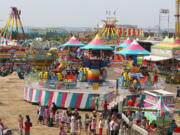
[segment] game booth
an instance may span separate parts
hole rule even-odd
[[[152,109],[157,111],[155,112],[145,112],[145,115],[147,119],[151,122],[154,120],[156,120],[156,124],[160,127],[166,128],[169,127],[170,122],[173,120],[174,116],[174,110],[175,112],[174,105],[175,105],[174,100],[174,94],[163,90],[153,90],[151,91],[144,91],[145,98],[144,101],[144,108],[148,109]]]
[[[151,54],[152,55],[143,57],[143,59],[147,61],[146,63],[150,63],[147,65],[154,67],[155,67],[154,65],[156,65],[156,67],[161,72],[159,73],[166,74],[166,82],[170,83],[173,76],[173,82],[175,83],[179,83],[180,81],[179,63],[180,53],[180,43],[173,38],[171,38],[165,37],[165,39],[159,43],[156,44],[151,47]],[[172,71],[173,69],[173,74],[172,74],[171,70]]]

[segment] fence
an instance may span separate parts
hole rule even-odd
[[[131,131],[130,129],[129,132],[126,134],[133,135],[149,135],[149,133],[144,129],[135,124],[134,124],[125,116],[126,115],[122,113],[122,119],[131,127]]]
[[[86,82],[80,82],[74,81],[76,82],[70,81],[72,82],[67,81],[49,80],[44,80],[38,79],[37,74],[31,74],[27,76],[26,76],[24,80],[25,82],[25,86],[27,86],[33,88],[56,90],[74,91],[86,93],[93,93],[102,94],[106,94],[112,91],[115,91],[116,82],[114,80],[110,80],[98,85],[98,89],[96,90],[94,90],[93,85]]]

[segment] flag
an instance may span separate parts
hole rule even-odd
[[[138,36],[140,36],[140,29],[138,29]]]
[[[144,34],[143,30],[141,29],[140,35],[143,36]]]
[[[138,36],[138,29],[136,29],[136,36]]]
[[[123,28],[123,36],[126,36],[126,28]]]
[[[135,29],[133,29],[133,36],[137,35],[136,34]]]
[[[131,29],[131,36],[133,36],[133,29]]]
[[[123,35],[122,34],[122,28],[120,28],[119,31],[119,36]]]
[[[128,27],[126,30],[126,36],[128,36]]]
[[[131,29],[128,29],[128,36],[131,36]]]

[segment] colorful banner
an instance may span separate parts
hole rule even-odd
[[[69,92],[55,91],[46,90],[29,88],[30,87],[25,87],[24,90],[24,100],[31,103],[35,103],[40,104],[46,106],[50,106],[53,102],[55,103],[57,107],[66,108],[71,107],[69,108],[86,109],[94,109],[95,107],[94,103],[92,102],[95,102],[91,99],[97,95],[98,94],[92,93],[75,93]],[[109,99],[114,91],[109,93],[103,94],[101,94],[100,97],[102,97],[104,99],[110,100]]]

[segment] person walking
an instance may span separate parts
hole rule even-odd
[[[84,121],[85,127],[85,133],[88,134],[88,129],[90,122],[89,116],[86,112]]]
[[[29,115],[26,115],[26,120],[24,124],[25,135],[30,135],[30,128],[32,127],[32,123],[31,123]]]
[[[104,123],[102,117],[99,119],[99,135],[104,135],[102,133],[103,131],[103,127]]]
[[[20,114],[18,118],[19,127],[20,135],[23,135],[23,118],[21,114]]]
[[[60,130],[59,135],[66,135],[66,132],[64,131],[64,127],[60,127]]]
[[[171,124],[170,122],[169,130],[169,134],[167,135],[172,135],[175,128],[177,128],[177,125],[175,120],[172,120]]]
[[[100,98],[98,94],[94,99],[94,103],[96,107],[95,110],[98,111],[99,100]]]

